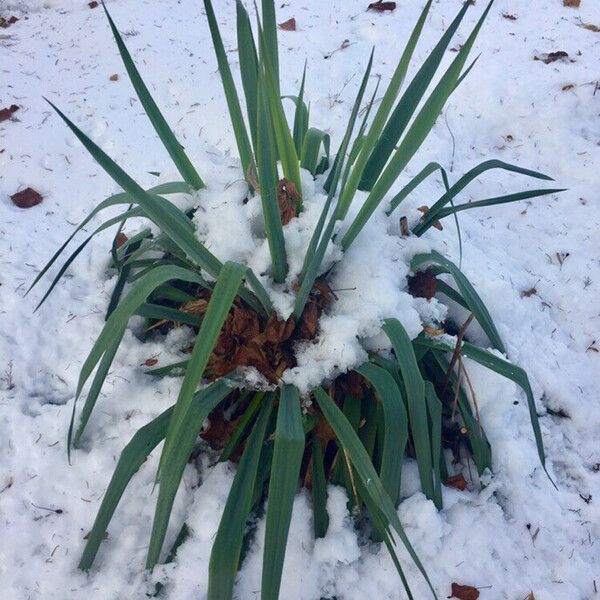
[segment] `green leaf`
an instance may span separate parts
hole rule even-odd
[[[260,187],[262,209],[266,233],[273,266],[273,277],[276,282],[284,283],[288,269],[282,223],[276,190],[277,179],[278,181],[275,144],[272,135],[272,131],[267,102],[264,93],[264,81],[260,79],[258,91],[258,144],[256,150],[259,183]]]
[[[386,319],[383,326],[383,330],[390,339],[402,376],[406,393],[410,426],[423,493],[430,499],[434,500],[434,492],[432,476],[432,467],[431,438],[428,424],[424,382],[419,369],[410,339],[404,328],[397,319]]]
[[[344,236],[341,243],[344,250],[348,248],[362,229],[402,171],[410,161],[430,132],[447,100],[455,88],[456,84],[469,53],[494,0],[491,0],[485,10],[471,34],[418,113],[393,156],[377,180],[364,204]]]
[[[246,448],[238,466],[236,473],[224,510],[212,549],[209,566],[208,600],[231,600],[235,577],[238,569],[245,527],[251,505],[261,451],[264,441],[266,429],[273,405],[273,394],[268,394],[264,401],[256,423],[250,436]]]
[[[321,440],[315,435],[312,442],[312,488],[313,510],[313,519],[314,533],[316,538],[321,538],[326,536],[329,523],[329,517],[327,511],[327,484],[324,469],[324,451]]]
[[[145,461],[150,453],[164,438],[173,408],[171,407],[136,432],[130,441],[123,450],[102,501],[92,528],[88,537],[83,554],[78,565],[79,569],[90,570],[111,519],[126,487],[133,476]]]
[[[234,132],[243,169],[244,177],[248,177],[248,173],[252,168],[253,162],[252,151],[248,135],[242,114],[238,96],[233,79],[212,5],[211,0],[204,0],[204,4],[222,83]],[[252,56],[247,57],[251,64]]]
[[[77,401],[77,397],[73,403],[73,407],[68,432],[67,447],[69,459],[71,446],[77,447],[90,417],[115,356],[124,334],[126,328],[121,328],[110,341],[103,355],[89,390],[81,413],[78,427],[74,436],[73,433]]]
[[[437,597],[425,570],[408,539],[402,527],[392,501],[384,488],[362,443],[354,430],[330,396],[321,388],[317,388],[312,392],[320,408],[342,446],[347,451],[351,462],[361,483],[364,494],[364,499],[373,517],[380,520],[376,528],[383,532],[387,532],[390,525],[396,531],[415,564],[427,582],[434,596]],[[392,544],[387,544],[388,548],[392,549]],[[393,558],[396,555],[391,551]]]
[[[502,376],[516,383],[524,392],[526,396],[532,428],[534,433],[538,454],[542,465],[551,482],[555,485],[546,469],[544,448],[532,390],[526,372],[519,367],[499,357],[468,342],[463,342],[461,349],[462,356],[473,360]],[[424,336],[420,336],[414,340],[415,344],[423,345],[431,349],[454,353],[454,347],[444,342],[428,338]]]
[[[177,464],[182,458],[178,450],[178,440],[185,430],[189,412],[195,390],[202,377],[212,351],[229,311],[241,285],[246,269],[241,265],[231,262],[226,262],[223,267],[216,283],[200,328],[183,380],[163,449],[159,469],[164,468],[167,472],[171,467],[171,463]],[[148,556],[148,566],[153,566],[156,562],[162,546],[164,531],[160,527],[152,538]]]
[[[451,275],[455,281],[464,300],[469,309],[473,314],[489,339],[493,347],[506,354],[506,350],[492,318],[483,302],[469,281],[456,265],[435,250],[428,254],[419,254],[414,256],[411,262],[411,269],[416,270],[425,264],[432,262],[441,266],[443,270],[438,272],[445,272]]]
[[[427,409],[431,426],[431,444],[433,472],[434,492],[434,502],[439,511],[442,509],[442,482],[440,465],[442,449],[442,404],[437,395],[434,387],[431,382],[425,381],[425,396],[427,404]]]
[[[316,128],[310,128],[306,131],[302,148],[301,159],[301,166],[310,171],[313,176],[316,176],[319,172],[321,153],[321,147],[323,147],[326,160],[327,162],[329,158],[330,144],[330,136],[325,132]]]
[[[424,25],[426,17],[432,4],[432,0],[428,0],[413,30],[378,109],[350,176],[341,196],[342,210],[342,218],[346,216],[349,207],[353,199],[368,159],[379,139],[395,100],[406,75],[410,61]]]
[[[402,464],[408,436],[408,419],[401,392],[392,376],[382,368],[370,363],[366,363],[355,370],[365,377],[373,386],[382,403],[384,419],[384,433],[382,459],[380,474],[381,481],[395,506],[398,505],[400,493],[400,483]]]
[[[420,236],[436,222],[450,215],[466,210],[483,207],[515,202],[532,198],[563,192],[565,188],[549,188],[547,189],[535,189],[486,199],[440,209],[433,213],[429,209],[425,214],[417,225],[413,230],[414,235]]]
[[[160,378],[168,375],[175,374],[179,374],[182,370],[185,371],[190,360],[184,360],[175,363],[154,369],[145,371],[145,374],[150,375],[154,377]]]
[[[281,389],[275,436],[274,449],[269,488],[262,579],[262,588],[261,599],[266,600],[278,600],[279,591],[294,498],[296,492],[305,442],[300,404],[300,397],[297,389],[290,385],[284,385]]]
[[[232,390],[222,378],[198,393],[193,393],[188,404],[185,416],[185,421],[177,430],[177,445],[168,456],[168,461],[164,460],[166,447],[182,397],[181,393],[174,407],[165,438],[165,445],[161,457],[159,489],[147,558],[146,568],[152,569],[158,561],[167,529],[174,500],[182,478],[184,470],[197,438],[205,420],[211,412]],[[187,369],[182,386],[183,390],[190,369]],[[202,401],[198,403],[197,396],[200,396]]]
[[[342,172],[345,157],[356,119],[372,67],[373,55],[372,50],[351,114],[344,137],[334,163],[332,179],[328,181],[328,195],[322,211],[308,246],[304,261],[301,275],[302,283],[295,302],[293,315],[296,320],[300,318],[320,269],[323,258],[340,214],[340,204],[336,206],[324,231],[323,228],[335,194],[339,178]]]
[[[136,310],[135,314],[147,318],[155,320],[166,320],[180,323],[196,327],[200,325],[201,321],[200,317],[196,314],[191,313],[157,304],[144,303]]]
[[[265,51],[267,58],[272,70],[274,83],[276,84],[276,91],[279,96],[279,62],[278,51],[277,28],[274,0],[262,0],[262,16],[264,43]]]
[[[257,99],[258,73],[258,59],[256,47],[253,36],[249,16],[241,0],[236,0],[237,28],[238,54],[240,65],[240,73],[246,101],[247,114],[253,146],[256,150],[257,138],[257,112],[258,108]]]
[[[242,437],[248,428],[259,409],[264,398],[266,392],[256,392],[248,407],[245,409],[235,430],[221,454],[219,461],[223,462],[229,459],[234,450],[238,447]]]
[[[103,1],[102,3],[122,59],[132,84],[145,111],[164,146],[184,180],[195,189],[204,188],[204,183],[195,169],[158,108],[142,79]]]
[[[260,50],[259,79],[268,107],[267,115],[272,127],[277,147],[277,152],[281,162],[284,176],[293,182],[299,194],[302,195],[302,190],[299,166],[299,161],[293,138],[288,125],[279,92],[278,83],[274,74],[272,65],[270,61],[270,52],[266,47],[268,43],[264,33],[259,28]]]
[[[193,261],[214,277],[218,275],[222,266],[221,262],[200,243],[194,233],[193,225],[187,216],[175,206],[160,196],[151,195],[143,189],[56,107],[48,101],[102,168],[127,192],[131,195],[143,211],[145,216],[151,220],[162,230],[163,234],[171,240]],[[253,274],[248,274],[248,281],[256,293],[266,313],[270,314],[271,306],[264,288]],[[254,297],[241,289],[240,296],[256,310],[261,310],[260,306]]]
[[[415,177],[394,196],[390,202],[390,206],[386,213],[389,216],[407,196],[431,174],[438,170],[442,173],[443,177],[447,177],[445,169],[438,162],[431,162],[424,167]]]
[[[425,61],[407,88],[388,121],[370,155],[366,165],[358,189],[371,190],[384,168],[386,163],[394,150],[437,71],[449,44],[459,27],[471,3],[465,2],[462,8]]]

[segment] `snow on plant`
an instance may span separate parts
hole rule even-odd
[[[262,16],[254,33],[244,4],[237,2],[238,51],[246,112],[244,117],[210,0],[204,0],[205,7],[246,184],[237,206],[262,216],[266,262],[248,255],[245,260],[222,260],[207,248],[207,239],[226,236],[231,212],[217,212],[216,227],[202,211],[204,182],[165,121],[138,72],[110,15],[106,13],[129,77],[146,112],[183,179],[144,190],[55,106],[56,111],[123,192],[101,202],[59,249],[33,283],[47,272],[75,235],[104,208],[128,204],[127,210],[103,223],[77,247],[58,272],[42,302],[93,235],[117,225],[111,264],[118,274],[104,327],[82,367],[75,399],[92,378],[77,424],[74,409],[69,431],[69,451],[79,443],[130,319],[136,314],[147,319],[147,334],[163,333],[186,324],[196,336],[191,348],[183,348],[179,362],[147,371],[153,377],[182,376],[177,402],[136,433],[122,452],[78,566],[90,569],[112,516],[127,484],[150,453],[164,440],[156,478],[158,493],[146,565],[150,570],[159,562],[174,500],[187,462],[202,435],[227,460],[240,461],[211,553],[208,598],[230,598],[243,553],[247,519],[267,505],[261,598],[278,598],[293,500],[300,484],[312,491],[315,537],[324,536],[328,527],[327,482],[345,485],[353,508],[374,540],[386,543],[410,598],[410,589],[394,548],[398,537],[429,584],[428,578],[397,517],[403,455],[416,458],[423,493],[441,509],[442,483],[448,475],[445,450],[468,450],[480,475],[492,467],[491,450],[479,420],[462,358],[471,359],[516,382],[525,392],[542,467],[545,459],[532,392],[525,371],[500,357],[506,349],[486,307],[459,268],[436,251],[414,253],[409,265],[401,252],[445,217],[467,209],[523,200],[561,190],[538,189],[457,205],[452,202],[469,183],[490,169],[501,169],[548,181],[545,175],[496,160],[480,163],[451,186],[443,167],[432,162],[390,200],[387,193],[430,132],[448,98],[472,68],[466,60],[492,3],[488,4],[469,37],[428,94],[446,50],[471,3],[466,2],[401,95],[400,91],[432,2],[427,1],[373,118],[375,92],[359,120],[373,60],[372,52],[342,140],[331,166],[328,134],[309,125],[309,110],[304,100],[306,68],[298,95],[281,97],[274,1],[262,0]],[[367,232],[381,237],[390,256],[381,258],[392,282],[392,270],[400,270],[398,286],[386,292],[392,300],[382,307],[354,306],[357,319],[346,321],[346,343],[334,344],[344,328],[339,310],[343,285],[354,285],[368,247],[358,242]],[[439,170],[447,190],[408,231],[389,233],[389,216],[424,179]],[[463,326],[445,321],[445,309],[436,296],[443,295],[465,308],[471,316]],[[464,340],[465,329],[475,318],[495,351],[486,350]],[[126,220],[142,217],[154,224],[128,239],[120,234]],[[183,212],[164,196],[188,193],[195,206]],[[295,103],[293,128],[288,126],[282,102],[287,97]],[[361,285],[375,285],[366,272]]]

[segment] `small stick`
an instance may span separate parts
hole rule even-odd
[[[442,387],[441,396],[443,396],[448,386],[452,372],[455,366],[461,351],[461,347],[462,341],[467,329],[474,317],[472,312],[462,326],[458,334],[455,349],[450,364],[446,373]]]

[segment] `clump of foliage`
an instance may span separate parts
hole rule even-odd
[[[467,1],[402,93],[404,79],[433,0],[426,3],[376,111],[373,94],[359,117],[373,62],[371,54],[342,140],[331,165],[328,134],[309,125],[309,110],[304,99],[306,68],[298,95],[281,97],[274,1],[262,0],[262,15],[254,31],[243,3],[237,2],[237,37],[245,112],[244,116],[210,0],[203,0],[249,196],[260,196],[274,283],[286,282],[285,225],[302,211],[301,168],[317,175],[329,171],[325,181],[326,201],[305,253],[303,269],[294,286],[294,314],[283,320],[274,312],[269,294],[254,273],[243,264],[219,261],[196,237],[190,213],[179,210],[165,196],[204,188],[204,183],[164,119],[141,78],[110,15],[106,13],[129,77],[147,114],[183,179],[144,190],[55,106],[57,112],[100,165],[124,191],[101,202],[50,260],[35,282],[45,274],[77,233],[105,208],[127,204],[125,211],[101,224],[75,250],[60,269],[43,300],[94,235],[134,217],[146,217],[158,227],[158,235],[147,229],[129,239],[117,234],[112,250],[112,267],[119,272],[104,327],[82,367],[76,398],[92,379],[77,423],[73,409],[68,448],[78,445],[131,316],[143,315],[151,328],[169,329],[175,322],[188,325],[197,333],[189,359],[148,372],[155,377],[183,374],[177,402],[137,432],[124,449],[103,500],[79,565],[89,570],[125,487],[149,454],[164,440],[156,478],[158,492],[146,566],[151,569],[159,562],[175,494],[207,417],[221,426],[203,434],[221,453],[221,459],[240,461],[212,550],[208,598],[231,598],[250,515],[261,510],[268,496],[261,598],[278,598],[293,500],[300,484],[312,490],[315,537],[327,532],[327,482],[345,485],[356,512],[365,516],[373,540],[386,543],[410,598],[411,592],[394,547],[399,537],[424,577],[430,582],[398,519],[401,467],[405,453],[416,459],[423,493],[441,509],[442,483],[448,476],[444,450],[469,452],[480,475],[492,466],[491,449],[464,386],[462,358],[469,358],[514,381],[525,393],[541,463],[545,460],[533,395],[525,371],[496,355],[464,340],[464,327],[449,325],[438,331],[425,331],[412,341],[395,314],[381,324],[394,352],[370,355],[368,363],[315,389],[304,399],[294,386],[280,382],[283,372],[295,364],[294,344],[317,337],[320,316],[336,300],[321,267],[327,246],[332,242],[347,251],[431,130],[446,101],[474,65],[466,62],[492,1],[454,58],[428,93],[447,48],[471,3]],[[486,307],[459,268],[437,252],[414,256],[409,291],[419,297],[445,296],[463,306],[480,325],[493,348],[505,354],[505,347]],[[452,202],[472,180],[495,168],[549,181],[545,175],[492,159],[476,166],[451,186],[441,165],[430,163],[389,201],[388,215],[428,176],[440,170],[446,190],[411,230],[418,237],[442,219],[468,209],[516,201],[561,191],[554,189],[537,189],[456,205]],[[270,390],[237,388],[229,376],[238,366],[254,366],[272,384]],[[346,218],[358,190],[369,192],[353,220]],[[287,97],[295,103],[294,122],[288,126],[282,102]],[[336,238],[333,231],[341,221],[344,235]],[[438,276],[450,275],[454,287]]]

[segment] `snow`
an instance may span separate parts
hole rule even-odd
[[[514,386],[468,361],[482,420],[494,452],[494,477],[485,489],[444,490],[444,509],[438,513],[419,491],[415,464],[406,461],[399,515],[441,598],[449,595],[451,581],[481,586],[481,599],[524,599],[532,590],[537,600],[590,600],[599,586],[600,415],[597,409],[600,371],[600,277],[598,185],[600,181],[597,70],[600,35],[579,26],[581,21],[600,25],[600,4],[583,0],[579,10],[563,7],[561,0],[497,0],[473,52],[483,54],[473,72],[453,96],[429,138],[391,193],[432,159],[451,169],[451,181],[485,158],[496,157],[550,174],[568,192],[527,202],[462,213],[463,269],[488,305],[512,360],[528,371],[538,406],[549,469],[559,489],[555,491],[540,468],[524,399]],[[152,494],[157,452],[141,467],[120,504],[91,574],[77,571],[77,560],[120,451],[135,431],[176,399],[178,379],[148,381],[138,366],[155,355],[163,365],[173,360],[187,333],[185,328],[143,345],[128,331],[72,466],[66,460],[66,434],[79,368],[100,328],[113,281],[104,274],[111,233],[99,235],[80,256],[43,307],[33,314],[43,289],[23,295],[41,266],[98,201],[117,191],[41,98],[47,95],[146,187],[157,183],[150,170],[173,179],[173,168],[133,94],[101,10],[75,0],[27,0],[5,4],[1,14],[21,19],[0,34],[3,83],[0,105],[20,104],[15,121],[0,123],[0,456],[0,580],[5,597],[16,600],[56,598],[145,598],[159,581],[166,585],[162,597],[181,600],[205,597],[210,547],[234,472],[209,454],[187,470],[173,510],[168,546],[185,519],[193,532],[174,562],[148,574],[143,568],[155,498]],[[199,193],[205,210],[199,231],[218,253],[267,264],[266,244],[247,233],[261,233],[255,206],[245,207],[247,219],[221,237],[215,210],[232,210],[242,191],[234,141],[203,14],[198,2],[158,3],[121,0],[111,3],[111,10],[151,90],[210,189]],[[307,91],[313,124],[324,126],[339,141],[372,44],[376,46],[375,72],[387,79],[424,2],[401,2],[394,13],[364,12],[367,2],[301,0],[279,8],[279,22],[295,16],[298,32],[280,32],[283,91],[296,93],[305,57],[309,64]],[[434,247],[458,262],[458,242],[451,218],[441,233],[431,229],[424,240],[406,242],[397,236],[399,216],[417,217],[416,207],[433,202],[441,193],[442,183],[434,178],[419,187],[384,227],[378,214],[348,255],[356,271],[338,269],[335,287],[356,287],[355,296],[340,291],[335,311],[323,323],[348,350],[347,366],[361,361],[355,334],[368,338],[368,347],[381,348],[376,321],[395,311],[414,336],[422,320],[440,315],[438,306],[423,306],[402,293],[409,255]],[[342,490],[329,488],[330,527],[325,539],[313,541],[310,504],[304,492],[296,498],[281,594],[282,599],[406,598],[387,551],[357,539]],[[467,187],[460,201],[480,199],[535,185],[520,176],[493,171]],[[237,598],[258,598],[264,524],[261,520],[236,586]],[[458,1],[435,2],[415,58],[421,60],[461,5]],[[235,2],[226,0],[215,5],[227,49],[235,49]],[[313,210],[290,226],[290,265],[297,273],[304,228],[315,221]],[[8,196],[29,185],[44,194],[44,203],[26,211],[13,206]],[[416,598],[430,597],[423,581],[402,549],[400,554]],[[341,350],[320,343],[307,349],[306,361],[314,364]],[[532,56],[561,49],[571,58],[545,65]],[[276,307],[283,314],[291,308],[282,289]],[[472,24],[483,9],[479,1],[466,19]],[[368,314],[357,314],[365,305],[356,298],[373,300]],[[376,278],[378,294],[369,289],[364,278]],[[351,45],[323,60],[347,39]],[[396,252],[397,270],[385,271]],[[467,25],[451,45],[465,41]]]

